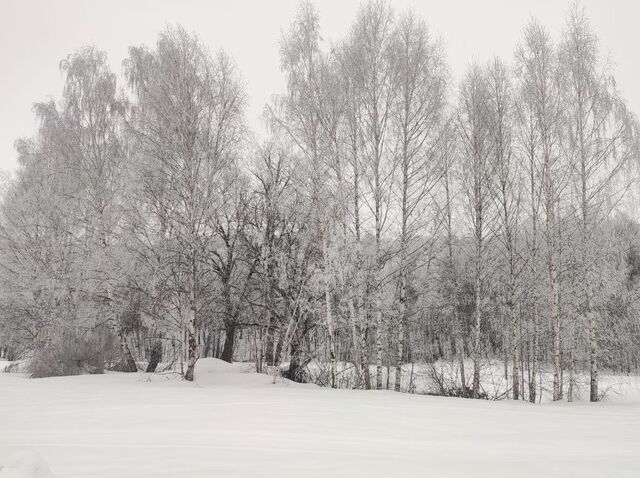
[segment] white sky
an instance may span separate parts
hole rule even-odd
[[[248,121],[255,128],[259,127],[259,116],[272,94],[283,91],[284,83],[279,67],[279,42],[282,30],[288,27],[295,15],[298,0],[202,0],[128,0],[94,1],[72,0],[0,0],[0,168],[9,172],[16,168],[16,155],[12,145],[16,138],[33,134],[35,127],[32,103],[61,95],[62,79],[58,69],[59,61],[84,44],[93,44],[107,52],[113,70],[120,74],[122,60],[126,57],[128,46],[142,44],[154,45],[159,31],[167,23],[180,23],[188,30],[196,32],[212,51],[222,47],[233,56],[244,78],[249,97]],[[458,79],[473,57],[483,61],[496,54],[511,60],[523,27],[531,15],[539,18],[555,37],[559,36],[569,3],[562,0],[394,0],[392,4],[397,12],[411,7],[427,21],[432,31],[443,39],[454,81]],[[640,28],[640,0],[582,0],[600,38],[603,50],[612,54],[618,86],[635,112],[640,112]],[[346,33],[361,0],[316,0],[325,39],[336,40]]]

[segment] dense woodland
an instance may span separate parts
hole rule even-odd
[[[132,46],[120,72],[111,72],[105,54],[95,47],[83,47],[59,63],[65,83],[59,100],[34,104],[39,127],[35,136],[16,141],[19,168],[3,186],[0,220],[0,344],[3,355],[28,360],[33,376],[94,372],[109,368],[126,371],[172,367],[193,381],[195,363],[201,356],[255,362],[258,371],[280,371],[294,381],[306,381],[308,363],[321,365],[323,385],[404,390],[401,364],[446,361],[457,365],[459,381],[446,393],[477,398],[484,396],[480,370],[487,359],[498,359],[507,365],[510,398],[537,402],[541,369],[553,372],[553,400],[573,399],[575,374],[589,374],[591,401],[599,400],[598,371],[637,373],[640,354],[640,224],[637,220],[639,123],[617,91],[610,61],[580,6],[569,8],[562,34],[556,39],[535,19],[526,24],[512,57],[471,62],[463,78],[452,78],[443,45],[422,19],[379,1],[364,2],[345,36],[331,44],[322,38],[320,20],[312,4],[303,2],[279,46],[286,91],[277,93],[264,109],[264,132],[251,132],[244,114],[247,103],[242,76],[228,55],[202,44],[196,35],[176,25],[161,31],[155,46]]]

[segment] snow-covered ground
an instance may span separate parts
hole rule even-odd
[[[640,396],[634,394],[619,400],[595,404],[584,402],[534,405],[509,401],[491,402],[372,391],[333,390],[283,381],[273,384],[270,376],[253,374],[243,365],[229,365],[210,359],[199,362],[196,371],[197,383],[180,382],[175,375],[116,374],[38,379],[27,379],[23,374],[0,374],[0,467],[0,478],[47,477],[262,477],[486,477],[640,477]]]

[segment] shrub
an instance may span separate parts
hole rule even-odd
[[[431,395],[464,398],[471,398],[473,395],[473,390],[465,384],[458,383],[458,378],[456,375],[449,372],[448,374],[446,368],[440,368],[433,364],[430,364],[429,369],[429,377],[434,387],[434,390],[427,394]],[[488,399],[487,393],[481,390],[478,395],[478,399]]]
[[[32,378],[41,378],[45,377],[103,373],[105,366],[105,357],[112,354],[113,346],[113,341],[110,334],[92,332],[82,336],[66,334],[41,349],[35,351],[28,368]]]

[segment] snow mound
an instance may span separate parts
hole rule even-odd
[[[201,358],[196,362],[194,370],[194,381],[200,386],[216,386],[255,387],[274,386],[274,379],[272,375],[256,373],[254,364],[244,363],[239,362],[231,364],[216,358]],[[286,386],[297,386],[302,385],[279,377],[276,380],[275,385]]]
[[[0,478],[54,478],[47,463],[41,455],[34,451],[27,451],[25,450],[17,453],[0,462]]]
[[[196,376],[199,374],[210,374],[214,373],[218,374],[225,373],[249,373],[254,371],[254,367],[253,364],[248,364],[240,362],[230,363],[224,361],[216,358],[201,358],[196,362],[194,372]]]

